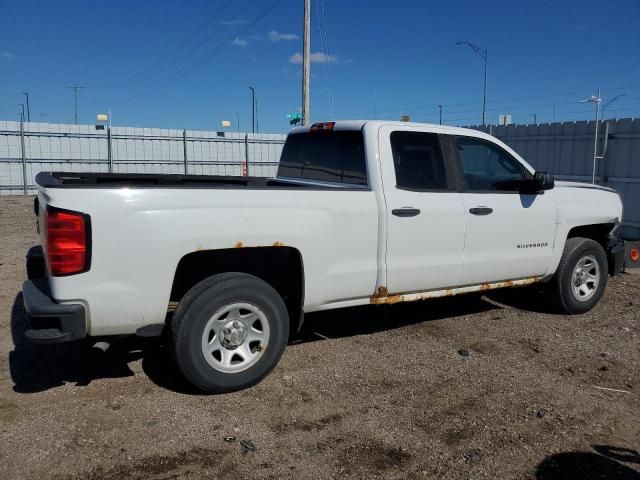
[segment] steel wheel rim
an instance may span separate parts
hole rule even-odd
[[[214,369],[224,373],[237,373],[248,369],[260,359],[266,350],[270,334],[270,330],[266,315],[255,305],[249,303],[239,302],[223,306],[209,319],[203,331],[201,342],[202,353],[208,364]]]
[[[579,301],[587,301],[592,298],[597,290],[600,283],[600,268],[596,258],[592,255],[585,255],[576,264],[573,270],[571,282],[572,290],[574,297]]]

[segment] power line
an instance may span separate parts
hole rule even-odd
[[[131,77],[123,83],[108,87],[102,87],[108,89],[121,89],[125,88],[132,89],[143,89],[147,88],[166,74],[170,77],[175,72],[171,72],[172,67],[176,67],[176,72],[184,68],[188,68],[189,61],[195,52],[205,45],[222,31],[228,28],[224,25],[220,26],[201,39],[183,53],[172,59],[171,57],[198,35],[234,0],[230,0],[201,26],[197,31],[189,40],[185,41],[151,66],[139,72]],[[245,4],[230,18],[235,19],[243,12],[252,7],[257,0],[250,0]],[[232,38],[242,33],[235,32],[229,37]]]
[[[197,61],[192,63],[181,70],[176,72],[162,82],[158,84],[154,82],[142,88],[142,92],[121,100],[109,100],[113,103],[129,102],[149,95],[176,82],[201,66],[209,60],[217,55],[229,45],[235,36],[244,34],[252,28],[272,11],[283,0],[277,0],[273,2],[243,28],[226,38],[206,54],[200,57]],[[149,88],[151,89],[146,91],[143,90]]]
[[[486,110],[495,113],[510,110],[529,109],[567,105],[572,105],[576,104],[576,100],[572,100],[565,102],[543,103],[526,103],[515,105],[492,106]],[[573,92],[545,95],[527,96],[511,98],[507,98],[496,100],[492,100],[492,105],[506,103],[519,100],[530,100],[560,97],[576,97],[585,93],[591,93],[583,91],[581,92]],[[421,106],[398,108],[383,110],[377,109],[377,113],[395,113],[399,112],[408,113],[414,113],[421,110],[432,110],[435,116],[437,108],[432,105]],[[455,110],[448,111],[448,121],[454,120],[454,118],[449,118],[449,115],[470,114],[476,111],[475,109]],[[601,91],[638,90],[640,86],[633,86],[629,87],[619,87],[603,89]],[[467,102],[469,103],[447,104],[447,108],[458,106],[477,105],[481,102]],[[340,116],[353,118],[361,116],[361,112],[355,113],[344,113]],[[626,97],[627,101],[636,99],[640,99],[640,97]]]
[[[218,17],[222,13],[226,10],[226,8],[235,0],[229,0],[212,15],[191,35],[186,39],[161,58],[144,69],[131,76],[120,85],[121,87],[132,84],[137,83],[136,79],[142,76],[146,73],[154,70],[166,60],[179,51],[190,42],[194,39]],[[222,29],[218,29],[214,32],[216,33]],[[185,55],[188,55],[188,51]]]
[[[525,96],[492,100],[492,105],[506,103],[514,101],[544,99],[549,98],[575,96],[592,93],[592,90],[582,90],[563,93],[558,93],[546,95]],[[377,113],[414,112],[420,110],[425,110],[434,109],[434,104],[420,105],[408,107],[403,107],[384,110],[377,110]],[[639,86],[613,87],[602,89],[602,92],[609,91],[632,90],[640,90],[640,84]],[[476,100],[475,102],[468,102],[451,104],[447,103],[447,107],[469,106],[482,104]],[[508,108],[508,107],[501,108],[495,106],[488,109],[493,111]],[[354,116],[353,113],[347,113],[348,116]],[[472,110],[466,110],[465,112],[472,112]],[[355,116],[360,115],[360,111]],[[574,103],[573,101],[568,103]],[[457,112],[461,113],[462,111]]]

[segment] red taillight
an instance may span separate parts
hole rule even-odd
[[[335,122],[324,122],[322,123],[316,123],[311,125],[310,130],[311,131],[329,131],[333,129],[335,125]]]
[[[636,262],[640,259],[640,251],[638,248],[632,247],[629,251],[629,256],[631,260],[631,261]]]
[[[52,276],[60,276],[80,273],[89,269],[89,221],[87,215],[80,213],[60,210],[53,208],[47,208],[45,220],[46,228],[46,249],[49,268]]]

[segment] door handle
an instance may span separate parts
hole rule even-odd
[[[472,214],[480,216],[488,215],[492,213],[493,209],[489,207],[484,206],[480,206],[478,207],[470,208],[469,211]]]
[[[399,217],[411,217],[419,215],[420,214],[420,210],[415,208],[404,207],[406,208],[394,209],[392,210],[392,214]]]

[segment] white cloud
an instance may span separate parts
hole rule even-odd
[[[4,60],[11,60],[15,58],[15,55],[12,53],[8,51],[5,51],[0,53],[0,58]]]
[[[245,47],[249,45],[249,43],[246,39],[242,39],[242,38],[237,37],[230,43],[233,45],[241,47]]]
[[[275,43],[276,42],[283,40],[290,41],[299,39],[299,36],[295,34],[291,34],[281,33],[274,30],[273,30],[268,33],[268,37],[270,41]]]
[[[311,53],[310,58],[310,63],[337,63],[339,59],[335,56],[331,55],[327,55],[321,52],[317,52],[315,53]],[[300,53],[296,53],[289,58],[289,62],[293,64],[301,64],[303,60],[303,55]]]
[[[228,26],[234,26],[243,25],[247,23],[247,20],[241,19],[235,19],[233,20],[227,20],[219,22],[223,25]]]

